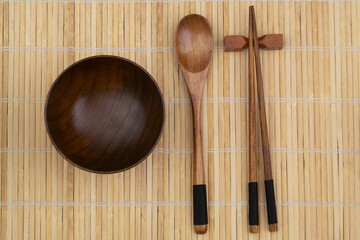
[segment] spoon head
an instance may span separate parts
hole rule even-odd
[[[184,70],[194,73],[200,72],[206,69],[209,64],[211,59],[214,46],[214,40],[212,30],[210,25],[207,19],[200,15],[195,14],[191,14],[186,16],[179,22],[176,33],[176,39],[175,46],[179,61]]]

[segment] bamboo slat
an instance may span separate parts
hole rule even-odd
[[[360,161],[360,116],[359,112],[360,96],[360,1],[336,0],[309,1],[177,0],[78,0],[30,0],[0,0],[0,235],[0,239],[271,239],[360,239]],[[46,133],[43,114],[46,95],[53,81],[67,66],[84,57],[104,54],[122,56],[135,61],[149,71],[159,84],[166,102],[166,121],[162,138],[154,151],[143,163],[123,173],[104,175],[89,173],[72,166],[57,154]],[[223,43],[224,35],[248,34],[248,7],[255,4],[259,36],[268,33],[284,33],[285,47],[280,51],[260,51],[273,174],[276,195],[279,232],[268,233],[265,203],[263,165],[260,140],[258,142],[260,234],[250,234],[248,230],[247,206],[248,160],[248,51],[225,53]],[[174,34],[178,21],[190,12],[204,15],[212,24],[216,46],[203,96],[202,123],[206,183],[208,187],[209,217],[209,228],[207,235],[199,236],[194,233],[192,223],[192,121],[190,99],[174,50]]]

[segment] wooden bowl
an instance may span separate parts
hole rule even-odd
[[[47,96],[45,108],[45,119],[47,131],[52,142],[59,153],[71,163],[85,170],[98,173],[113,173],[126,170],[138,164],[150,154],[156,145],[161,135],[165,119],[164,101],[160,90],[154,79],[141,67],[135,63],[123,58],[112,56],[97,56],[84,59],[75,63],[62,72],[53,84]]]

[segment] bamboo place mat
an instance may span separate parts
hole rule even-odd
[[[360,120],[359,116],[360,1],[269,1],[249,2],[238,0],[232,1],[142,0],[0,0],[0,13],[1,139],[1,197],[1,239],[166,239],[360,239]],[[58,155],[47,136],[44,121],[44,104],[47,92],[57,75],[73,62],[86,57],[100,54],[120,55],[137,62],[151,73],[162,89],[166,103],[166,122],[163,135],[155,151],[141,164],[123,173],[104,175],[89,173],[72,166]],[[251,3],[255,5],[259,36],[266,33],[284,33],[285,47],[280,51],[261,51],[268,124],[276,195],[279,231],[275,233],[268,232],[264,195],[262,154],[259,150],[259,162],[260,234],[248,233],[247,204],[248,163],[247,50],[235,53],[224,53],[223,38],[229,34],[248,34],[248,7]],[[180,19],[188,13],[200,13],[208,18],[213,28],[216,46],[203,98],[203,140],[206,180],[208,185],[209,229],[207,235],[199,236],[194,233],[192,219],[192,118],[188,92],[173,47],[175,29]]]

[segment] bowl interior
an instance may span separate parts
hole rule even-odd
[[[125,59],[107,56],[99,56],[86,59],[76,63],[64,71],[54,83],[48,95],[45,111],[45,115],[48,133],[57,150],[68,160],[79,167],[89,171],[105,173],[125,170],[137,164],[147,157],[155,146],[161,134],[164,121],[164,103],[160,90],[150,75],[139,66]]]

